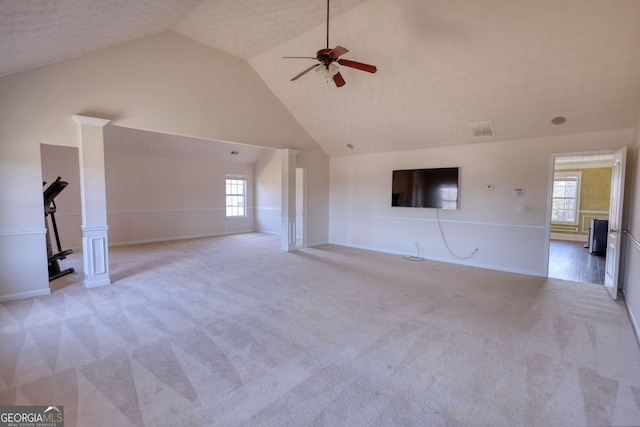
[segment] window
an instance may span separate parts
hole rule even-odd
[[[247,215],[246,210],[246,178],[242,177],[226,177],[226,217],[244,217]]]
[[[561,223],[568,223],[577,224],[578,220],[578,215],[581,172],[555,172],[554,177],[552,209],[552,222]]]

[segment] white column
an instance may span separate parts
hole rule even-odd
[[[79,149],[81,195],[83,247],[84,281],[85,287],[96,287],[110,284],[108,250],[108,227],[107,223],[103,128],[110,120],[77,115],[73,115],[74,120],[80,124],[81,131]]]
[[[281,245],[281,249],[285,251],[292,251],[296,250],[296,156],[299,150],[291,149],[282,149],[281,154],[282,178],[282,203],[281,208],[282,222]]]

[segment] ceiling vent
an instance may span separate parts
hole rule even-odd
[[[484,121],[480,122],[467,123],[470,129],[473,139],[479,139],[483,138],[492,137],[495,135],[493,125],[491,121]]]

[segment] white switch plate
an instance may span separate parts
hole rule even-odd
[[[524,205],[522,204],[517,204],[515,207],[515,211],[518,212],[524,212]]]

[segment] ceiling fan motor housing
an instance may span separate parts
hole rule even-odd
[[[329,47],[329,0],[327,0],[327,48],[318,50],[315,58],[305,57],[283,57],[286,58],[294,58],[315,59],[320,63],[311,66],[301,72],[290,80],[294,81],[306,74],[313,69],[327,78],[332,78],[338,88],[344,86],[345,82],[338,70],[338,66],[333,63],[336,62],[341,65],[352,68],[373,73],[378,70],[375,66],[354,61],[349,60],[339,59],[340,56],[350,51],[342,46],[337,46],[331,50]],[[321,64],[325,67],[320,68]]]
[[[321,62],[326,66],[327,66],[331,63],[336,61],[338,57],[334,57],[329,54],[334,50],[332,49],[322,49],[317,52],[317,56],[316,59]]]

